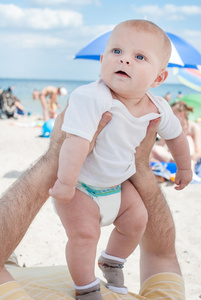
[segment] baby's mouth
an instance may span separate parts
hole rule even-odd
[[[118,71],[114,73],[122,76],[129,77],[130,79],[130,76],[125,72],[121,70]]]

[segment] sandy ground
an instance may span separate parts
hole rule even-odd
[[[201,185],[197,184],[191,184],[182,191],[178,192],[173,189],[173,185],[168,183],[163,183],[161,186],[166,197],[174,217],[176,228],[176,248],[183,275],[186,283],[186,299],[193,300],[201,298],[201,285],[200,281],[201,275],[201,223],[200,219],[201,211]],[[49,143],[49,139],[39,137],[41,131],[41,127],[23,127],[31,124],[32,121],[37,119],[33,116],[28,118],[26,117],[20,120],[0,120],[0,175],[1,179],[0,190],[2,194],[17,178],[26,168],[45,152]],[[15,251],[21,266],[44,266],[66,264],[64,250],[65,250],[66,238],[63,228],[58,217],[54,211],[50,199],[49,199],[38,214],[22,241]],[[125,281],[130,291],[138,292],[139,288],[139,249],[137,249],[129,258],[125,268]],[[102,229],[101,237],[98,245],[97,258],[106,246],[109,234],[112,229],[112,226]],[[102,275],[97,267],[96,274],[102,279]]]

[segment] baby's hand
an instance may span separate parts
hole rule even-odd
[[[53,197],[55,199],[62,203],[69,203],[74,196],[75,192],[75,187],[70,186],[63,184],[58,180],[57,180],[54,185],[49,191],[49,195]]]
[[[179,169],[178,168],[176,173],[175,180],[175,184],[178,185],[174,188],[177,190],[181,190],[187,186],[192,180],[192,170],[190,169],[183,170]]]

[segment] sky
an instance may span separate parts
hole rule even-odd
[[[157,24],[164,30],[178,35],[190,43],[201,53],[201,0],[168,0],[170,1],[162,0],[155,1],[143,0],[139,1],[131,0],[20,0],[0,0],[0,39],[1,43],[0,52],[0,78],[54,79],[75,80],[94,80],[99,76],[100,68],[100,63],[97,61],[83,60],[74,60],[74,55],[82,48],[98,35],[112,29],[116,25],[121,22],[130,19],[147,19]],[[174,81],[170,71],[169,82]]]

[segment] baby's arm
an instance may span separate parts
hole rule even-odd
[[[184,133],[182,132],[177,138],[169,140],[166,140],[166,143],[172,155],[177,166],[177,170],[175,178],[175,184],[178,185],[174,188],[177,190],[181,190],[191,182],[192,178],[191,161],[189,147],[187,139]]]
[[[50,196],[61,202],[65,203],[70,202],[74,195],[75,191],[75,186],[77,182],[79,173],[82,166],[85,160],[89,150],[89,141],[85,139],[75,135],[67,134],[63,144],[60,152],[59,161],[58,178],[53,187],[49,191]]]

